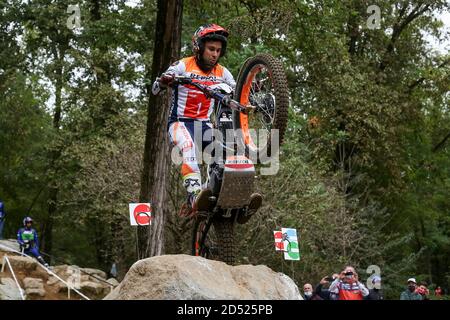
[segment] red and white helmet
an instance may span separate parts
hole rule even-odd
[[[205,42],[211,40],[221,41],[222,43],[221,57],[225,55],[227,44],[227,38],[229,34],[227,30],[219,25],[213,24],[206,24],[199,27],[195,32],[192,39],[193,52],[196,56],[198,53],[202,54],[204,47]]]

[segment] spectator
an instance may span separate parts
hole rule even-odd
[[[358,279],[358,275],[353,267],[347,266],[340,274],[338,278],[332,282],[329,290],[331,294],[335,294],[339,300],[361,300],[365,297],[369,295],[369,291]]]
[[[427,287],[427,283],[425,282],[421,282],[416,290],[416,292],[422,296],[422,300],[429,300],[428,295],[429,295],[429,291]]]
[[[24,228],[19,229],[17,236],[17,240],[22,250],[23,248],[25,254],[30,255],[34,257],[42,264],[46,267],[50,267],[44,260],[40,254],[39,249],[38,236],[36,230],[32,228],[32,224],[33,220],[29,217],[26,217],[23,221]]]
[[[383,294],[381,288],[381,278],[378,276],[374,276],[372,280],[372,283],[373,287],[369,290],[369,295],[364,299],[369,300],[384,300]]]
[[[305,300],[313,300],[311,299],[313,296],[313,292],[312,285],[308,283],[305,283],[303,287],[303,291]]]
[[[441,287],[439,286],[435,289],[434,293],[435,291],[435,296],[438,297],[442,297],[442,292],[443,294]]]
[[[320,300],[337,300],[332,298],[334,297],[330,294],[330,293],[329,289],[322,288],[326,285],[328,285],[332,282],[337,278],[340,276],[337,274],[333,274],[332,277],[327,276],[321,279],[320,283],[317,285],[314,294],[321,298]]]
[[[417,284],[415,278],[409,278],[407,282],[408,286],[406,290],[405,291],[401,293],[400,300],[421,300],[424,298],[420,294],[416,292]]]
[[[4,204],[1,199],[0,202],[0,240],[3,239],[3,232],[5,217]]]
[[[111,277],[116,278],[117,278],[118,275],[116,263],[114,262],[112,265],[110,272]]]

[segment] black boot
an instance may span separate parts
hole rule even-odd
[[[39,262],[47,268],[49,267],[48,263],[44,262],[46,261],[41,257],[43,256],[38,256],[37,259]]]
[[[262,196],[258,193],[253,193],[250,198],[250,202],[248,206],[247,210],[239,214],[237,218],[237,222],[240,224],[244,224],[249,221],[249,220],[257,211],[261,206],[262,204]]]

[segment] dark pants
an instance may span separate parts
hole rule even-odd
[[[33,248],[25,249],[24,252],[26,254],[32,256],[36,258],[40,257],[41,256],[38,248],[36,247],[31,247]]]
[[[3,239],[3,230],[4,226],[5,218],[0,218],[0,239]]]
[[[36,258],[42,265],[46,265],[46,263],[44,259],[42,257],[40,253],[38,248],[36,247],[31,247],[33,248],[26,249],[25,248],[24,253],[30,256],[32,256]]]

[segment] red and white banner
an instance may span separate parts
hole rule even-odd
[[[296,229],[290,228],[282,228],[281,231],[273,231],[274,234],[275,248],[276,251],[283,251],[285,260],[300,260],[300,256],[298,238]]]
[[[139,226],[150,225],[151,223],[151,213],[152,211],[150,203],[130,203],[129,205],[130,221],[131,225],[134,226]]]
[[[284,251],[284,245],[282,233],[281,231],[273,231],[274,235],[275,245],[275,250],[278,251]]]

